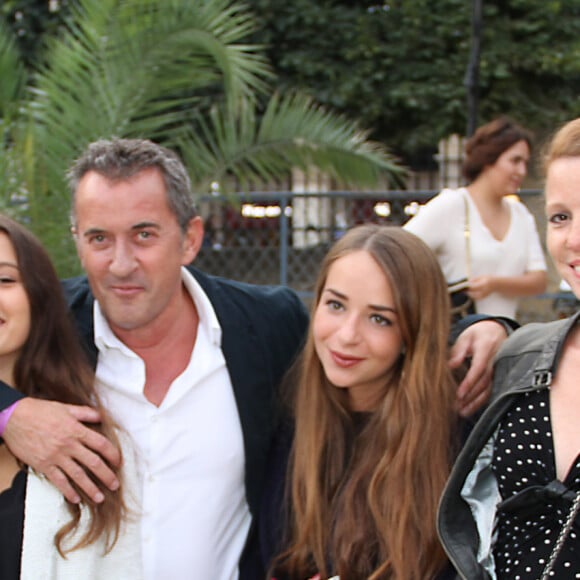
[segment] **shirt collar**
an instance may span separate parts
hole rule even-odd
[[[199,316],[199,323],[203,326],[207,336],[215,346],[221,347],[222,330],[214,309],[207,295],[192,274],[185,267],[181,267],[181,273],[182,281],[194,302]],[[95,299],[93,308],[94,326],[94,336],[95,344],[100,351],[109,348],[116,348],[125,351],[130,351],[114,334],[105,318],[97,300]]]

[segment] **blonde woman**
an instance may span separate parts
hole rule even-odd
[[[475,579],[494,578],[502,579],[577,578],[580,573],[580,553],[578,549],[579,519],[574,511],[580,498],[580,391],[577,380],[580,369],[580,340],[579,313],[569,318],[548,323],[527,325],[513,334],[499,352],[494,371],[494,396],[487,410],[475,427],[455,465],[441,502],[439,525],[442,541],[461,578]],[[580,297],[580,192],[578,185],[580,174],[580,119],[575,119],[560,129],[547,148],[544,162],[547,229],[547,247],[560,276],[569,284],[576,297]]]

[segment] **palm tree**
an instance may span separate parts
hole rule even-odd
[[[307,168],[313,166],[330,173],[341,185],[372,186],[381,173],[397,174],[401,170],[381,145],[369,141],[353,122],[330,113],[300,94],[268,96],[268,82],[273,75],[260,48],[243,43],[255,26],[251,15],[242,5],[230,0],[80,0],[73,3],[60,33],[46,40],[42,59],[27,78],[6,27],[0,26],[0,148],[0,186],[4,208],[20,212],[48,247],[62,275],[73,273],[78,268],[68,233],[68,199],[64,179],[67,166],[91,140],[102,137],[148,137],[180,151],[188,166],[196,193],[207,193],[210,182],[235,182],[242,188],[255,179],[270,180],[286,176],[292,167]],[[26,204],[15,210],[14,199],[26,199]]]
[[[24,89],[26,82],[26,72],[19,57],[15,42],[5,24],[0,20],[0,79],[3,79],[0,83],[0,208],[6,210],[8,205],[19,198],[19,194],[25,193],[22,189],[22,177],[18,170],[21,165],[15,157],[15,150],[13,143],[20,114],[19,108],[24,97]]]

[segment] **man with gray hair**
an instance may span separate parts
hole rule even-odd
[[[65,281],[63,286],[80,335],[95,366],[98,391],[108,409],[133,439],[143,488],[136,491],[141,497],[142,563],[145,579],[256,580],[263,577],[254,525],[262,492],[268,450],[275,425],[278,385],[300,350],[309,320],[298,296],[289,288],[256,286],[209,276],[190,265],[203,243],[203,224],[195,209],[185,168],[175,153],[146,140],[117,139],[92,143],[69,171],[72,200],[72,230],[85,276]],[[49,478],[71,502],[80,502],[79,487],[96,502],[104,501],[98,485],[118,486],[109,465],[120,461],[119,452],[107,440],[84,424],[100,420],[94,409],[26,398],[0,383],[0,434],[15,456]],[[461,388],[463,410],[477,407],[487,397],[492,356],[505,336],[502,326],[484,321],[466,330],[454,349],[455,362],[473,355],[472,367]]]
[[[213,278],[190,266],[203,241],[202,219],[196,213],[187,172],[174,153],[149,141],[120,139],[92,143],[68,173],[72,194],[72,229],[85,277],[64,281],[64,288],[84,344],[95,365],[98,392],[120,426],[133,437],[142,484],[141,495],[142,562],[145,578],[256,579],[263,572],[254,566],[257,544],[252,540],[251,523],[257,510],[273,422],[276,387],[300,348],[307,324],[307,313],[297,294],[286,288],[261,287]],[[100,500],[98,488],[78,464],[88,465],[105,483],[115,486],[106,463],[117,461],[117,451],[80,425],[75,428],[81,440],[68,457],[46,460],[40,469],[57,484],[79,475],[96,500]],[[49,427],[48,440],[72,421],[72,417]],[[30,444],[39,437],[41,419],[27,435]],[[78,419],[93,421],[90,410],[74,410]],[[19,449],[6,432],[5,437],[18,456]],[[69,499],[79,500],[73,489],[68,489]],[[87,437],[88,448],[80,444]]]

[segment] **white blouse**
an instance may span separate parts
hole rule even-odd
[[[404,225],[405,229],[417,235],[435,251],[447,282],[455,282],[467,276],[467,261],[464,229],[466,212],[465,207],[465,199],[469,207],[470,251],[470,265],[471,277],[486,275],[505,276],[516,276],[531,271],[546,271],[546,264],[534,218],[524,204],[512,198],[505,198],[509,205],[511,216],[509,229],[502,240],[497,240],[483,222],[479,213],[466,188],[445,189],[423,206],[415,216]],[[476,309],[478,313],[515,318],[518,302],[518,298],[508,297],[496,292],[481,300],[476,301]]]

